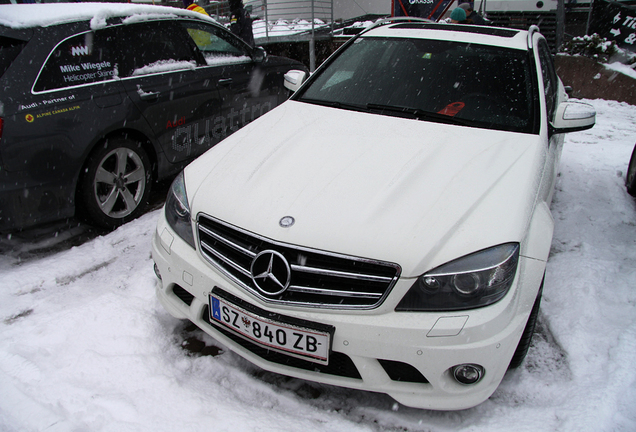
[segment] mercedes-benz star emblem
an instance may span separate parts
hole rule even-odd
[[[284,217],[280,219],[279,224],[281,227],[286,228],[290,227],[295,223],[295,219],[291,216],[284,216]]]
[[[258,290],[264,294],[270,296],[281,294],[289,287],[291,279],[291,269],[289,264],[285,257],[278,252],[271,250],[266,250],[259,253],[253,260],[250,267],[252,281]]]

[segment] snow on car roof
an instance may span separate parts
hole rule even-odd
[[[528,32],[521,30],[479,26],[472,26],[464,24],[426,23],[415,23],[394,23],[373,28],[363,34],[363,37],[400,37],[445,40],[468,43],[473,43],[527,50],[528,46],[527,38]]]
[[[161,17],[172,17],[183,16],[209,20],[215,22],[214,20],[201,13],[170,7],[150,5],[140,5],[125,3],[50,3],[46,4],[14,4],[0,5],[0,25],[15,29],[19,29],[35,27],[41,27],[70,22],[90,20],[92,30],[106,26],[106,19],[120,17],[128,17],[126,21],[134,21],[150,19]]]

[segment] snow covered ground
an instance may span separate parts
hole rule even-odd
[[[636,202],[625,192],[624,177],[636,137],[636,106],[610,101],[592,100],[599,114],[594,129],[567,135],[553,207],[556,227],[537,333],[523,367],[509,373],[491,399],[473,409],[456,412],[437,412],[405,408],[387,396],[315,384],[260,371],[225,349],[203,333],[167,315],[153,294],[157,283],[150,258],[150,241],[159,209],[111,233],[99,235],[82,226],[60,230],[52,237],[35,231],[0,239],[0,431],[306,431],[636,431]]]

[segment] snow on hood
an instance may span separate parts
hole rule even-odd
[[[401,265],[405,276],[413,276],[456,257],[457,250],[476,250],[511,241],[521,241],[534,202],[538,180],[532,174],[541,162],[537,136],[448,125],[327,108],[293,101],[288,102],[239,131],[197,160],[186,169],[186,186],[194,215],[203,212],[272,239],[330,251],[395,262]],[[288,214],[296,218],[295,226],[286,229],[279,227],[279,220]]]
[[[177,8],[149,5],[138,5],[126,3],[48,3],[46,4],[18,4],[0,5],[0,24],[10,28],[18,29],[52,25],[56,24],[86,20],[91,20],[91,28],[95,30],[105,27],[107,18],[128,17],[126,22],[140,21],[164,16],[187,16],[202,19],[214,20],[200,13]]]

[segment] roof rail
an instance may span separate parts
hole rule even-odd
[[[540,31],[539,27],[536,25],[531,25],[528,30],[527,42],[529,50],[533,50],[533,37],[534,33],[539,33]]]
[[[408,22],[431,23],[435,23],[435,21],[429,19],[414,17],[385,17],[387,18],[382,18],[378,20],[372,25],[367,28],[360,33],[361,34],[365,33],[371,30],[381,26],[392,24],[396,22]]]

